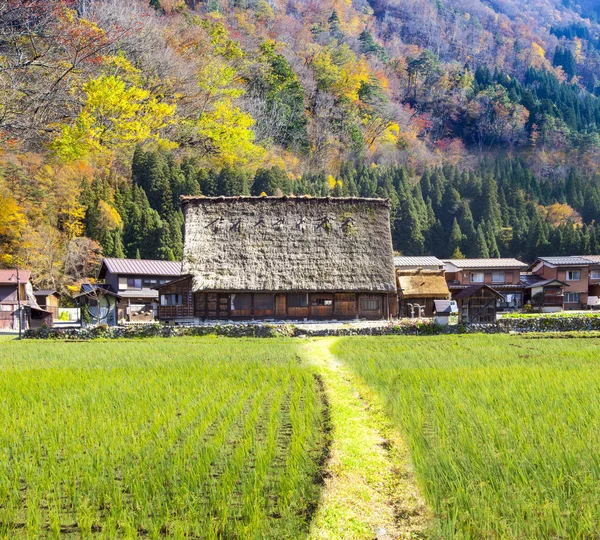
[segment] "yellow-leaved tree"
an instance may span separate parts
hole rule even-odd
[[[168,147],[175,147],[176,144],[162,136],[162,130],[176,121],[176,103],[163,101],[160,97],[141,87],[138,71],[123,56],[105,58],[106,70],[111,69],[112,73],[106,73],[84,83],[81,88],[82,100],[81,109],[74,122],[60,126],[60,134],[51,145],[57,156],[66,163],[96,155],[110,154],[118,149],[122,150],[133,149],[137,144],[151,140]]]
[[[0,184],[0,266],[9,266],[13,264],[24,231],[26,226],[26,218],[16,200]]]

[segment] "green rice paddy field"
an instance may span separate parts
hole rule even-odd
[[[374,538],[376,533],[355,523],[345,530],[337,522],[348,519],[343,507],[353,505],[334,484],[348,463],[360,470],[360,444],[353,446],[336,409],[336,393],[344,383],[354,390],[343,398],[361,400],[366,387],[409,451],[416,482],[431,515],[424,536],[440,538],[597,538],[600,522],[600,337],[543,337],[470,335],[466,336],[344,338],[318,341],[275,339],[184,338],[88,342],[0,341],[0,538],[76,537],[315,538]],[[359,448],[352,456],[335,455],[338,439],[348,447]],[[310,361],[318,347],[326,348],[331,360]],[[386,493],[397,504],[402,495]],[[398,522],[411,518],[396,511]],[[337,530],[361,531],[342,535]]]

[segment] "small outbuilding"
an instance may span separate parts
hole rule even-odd
[[[434,313],[434,304],[435,300],[448,300],[450,297],[450,292],[444,276],[444,270],[427,270],[420,268],[413,270],[406,270],[396,269],[399,307],[399,316],[412,318],[427,317],[433,317]]]
[[[452,315],[456,315],[458,312],[456,301],[452,300],[434,300],[434,314],[436,323],[444,326],[448,325],[450,316]]]
[[[36,300],[39,307],[46,311],[50,313],[54,322],[58,319],[58,312],[60,300],[58,295],[55,290],[38,290],[33,292]]]
[[[496,322],[497,304],[497,300],[504,298],[500,293],[484,283],[478,285],[473,285],[457,293],[454,298],[458,306],[459,323],[466,324],[493,324]]]

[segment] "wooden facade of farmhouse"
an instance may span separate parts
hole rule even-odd
[[[320,320],[334,319],[345,320],[357,318],[372,319],[382,319],[396,315],[395,296],[390,294],[353,293],[263,292],[192,292],[192,277],[165,285],[160,288],[159,320],[167,323],[200,320],[225,320],[276,319],[299,320],[307,319]]]
[[[168,323],[190,322],[202,320],[257,319],[378,319],[393,317],[398,313],[388,203],[380,199],[257,197],[184,197],[183,205],[186,224],[182,278],[159,287],[159,320]]]

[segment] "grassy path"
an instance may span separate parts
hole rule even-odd
[[[311,340],[302,348],[305,358],[317,366],[322,374],[329,402],[332,428],[332,444],[322,500],[311,527],[310,537],[314,539],[364,539],[423,538],[431,518],[416,486],[405,443],[383,413],[379,399],[329,351],[337,338]]]

